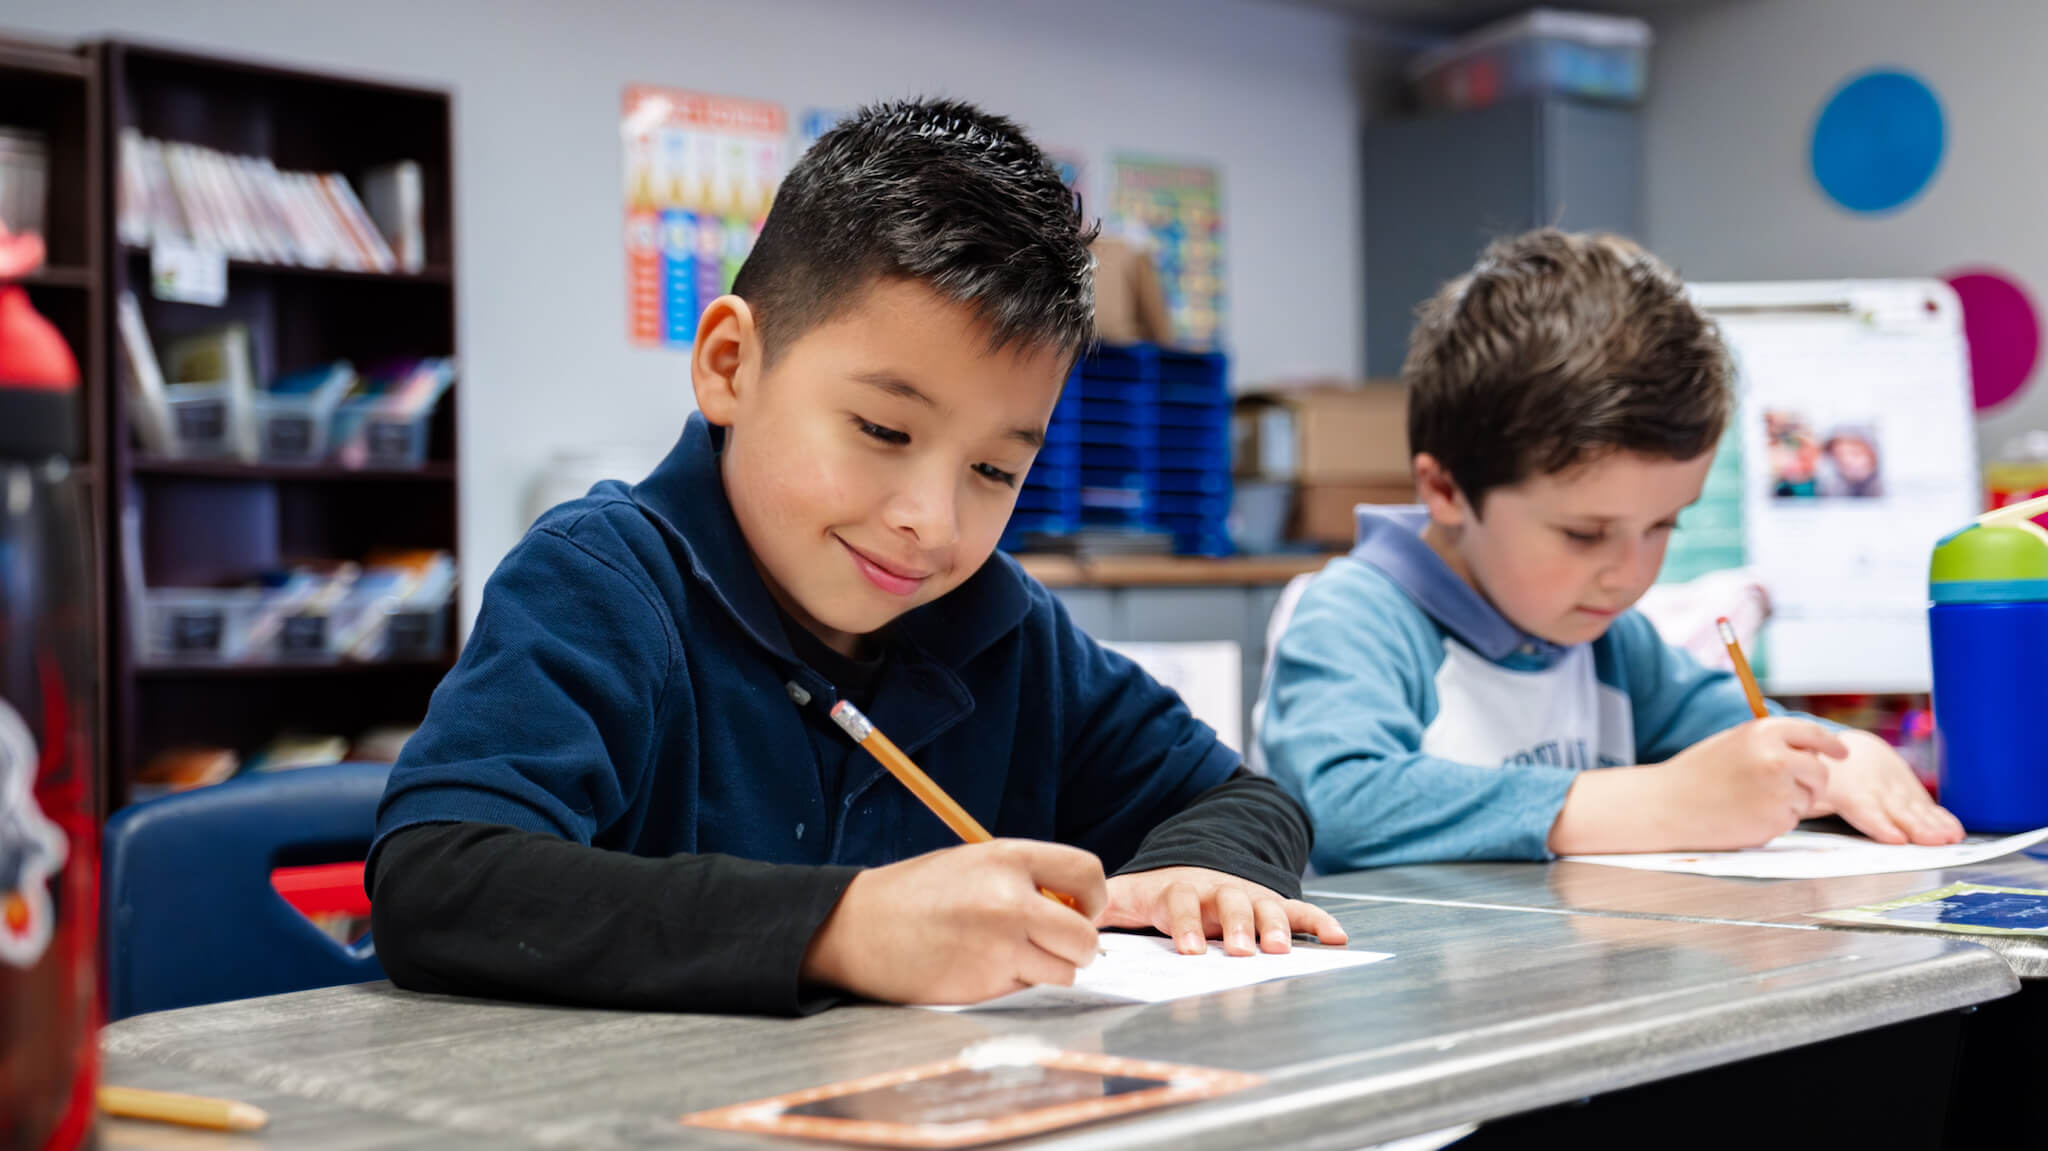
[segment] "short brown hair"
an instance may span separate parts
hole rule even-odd
[[[1421,306],[1402,375],[1409,392],[1409,450],[1437,457],[1478,512],[1487,493],[1537,474],[1557,474],[1617,450],[1685,461],[1713,449],[1726,426],[1733,403],[1728,355],[1715,327],[1689,299],[1677,275],[1648,251],[1621,237],[1545,229],[1493,242],[1472,270]]]

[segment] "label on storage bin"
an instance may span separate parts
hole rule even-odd
[[[279,643],[282,653],[289,656],[323,655],[327,652],[328,616],[320,612],[292,615],[284,621],[279,637]]]
[[[224,399],[178,405],[174,408],[177,436],[181,443],[190,446],[216,446],[226,438],[226,403]]]
[[[306,416],[287,415],[270,417],[266,422],[264,452],[267,459],[296,460],[304,459],[312,454],[315,431],[314,419]]]
[[[428,650],[431,626],[434,620],[434,613],[417,611],[397,611],[390,615],[387,622],[387,635],[388,655],[393,658],[413,658],[434,654]]]
[[[225,628],[224,613],[218,609],[185,609],[171,613],[168,639],[171,650],[178,653],[218,653],[222,650]]]
[[[151,248],[151,278],[153,295],[163,300],[218,307],[225,303],[227,295],[227,261],[222,253],[173,242],[159,242]]]
[[[367,429],[367,453],[370,463],[378,466],[401,467],[411,466],[414,462],[412,451],[414,428],[410,422],[373,420]]]

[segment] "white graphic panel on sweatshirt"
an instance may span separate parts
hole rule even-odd
[[[1444,660],[1435,678],[1439,710],[1425,730],[1420,750],[1430,756],[1472,765],[1544,764],[1577,770],[1631,764],[1636,760],[1631,704],[1625,692],[1598,682],[1590,645],[1579,645],[1546,670],[1520,671],[1503,668],[1447,636],[1444,642]]]

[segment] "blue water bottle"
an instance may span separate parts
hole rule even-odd
[[[2016,832],[2048,825],[2048,536],[2028,519],[2025,505],[1998,513],[1941,541],[1930,564],[1930,625],[1933,671],[1933,705],[1939,761],[1940,802],[1972,832]]]

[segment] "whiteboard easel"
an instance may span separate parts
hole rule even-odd
[[[1736,362],[1739,437],[1743,453],[1743,540],[1749,566],[1759,571],[1774,605],[1764,636],[1768,690],[1782,694],[1925,692],[1931,687],[1925,587],[1929,557],[1939,539],[1969,523],[1981,509],[1971,386],[1960,302],[1948,285],[1934,279],[1692,285],[1691,295],[1717,322]]]

